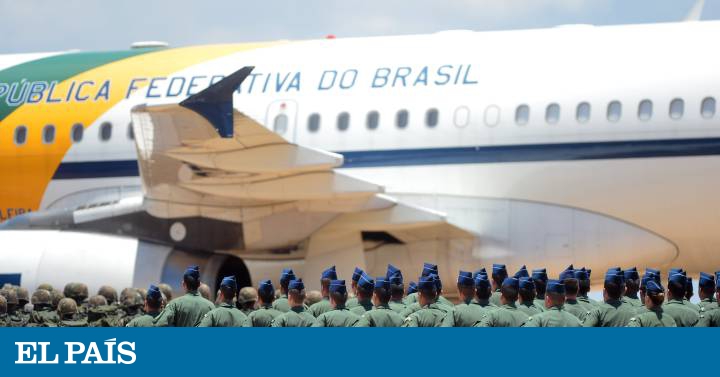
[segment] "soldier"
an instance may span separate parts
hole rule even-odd
[[[87,319],[89,327],[109,327],[111,326],[107,320],[107,317],[112,316],[116,314],[116,308],[107,304],[107,299],[102,295],[97,294],[88,299],[87,310]],[[113,322],[112,327],[116,326],[118,324]]]
[[[311,327],[316,321],[315,317],[311,315],[304,305],[305,293],[305,288],[301,278],[290,281],[288,284],[287,297],[290,310],[276,317],[272,322],[271,327]]]
[[[651,268],[646,268],[645,272],[640,280],[639,295],[641,302],[645,303],[645,295],[647,283],[648,281],[653,280],[661,286],[661,281],[659,276],[659,271]],[[644,306],[635,310],[639,313],[646,311],[646,307]]]
[[[636,312],[632,306],[622,301],[622,297],[625,289],[624,274],[619,268],[609,270],[605,277],[603,294],[604,298],[604,303],[589,311],[585,315],[583,322],[583,327],[625,327],[634,316]]]
[[[256,308],[258,296],[257,291],[252,287],[243,287],[239,292],[237,298],[237,305],[238,309],[242,311],[246,316],[253,312]]]
[[[59,303],[59,301],[63,298],[65,298],[62,292],[58,290],[54,289],[50,291],[52,300],[52,304],[53,310],[57,310]]]
[[[683,301],[685,295],[687,279],[685,275],[681,273],[675,273],[669,276],[667,291],[668,300],[663,307],[664,312],[674,319],[678,327],[691,327],[696,325],[700,319],[699,313],[684,304]]]
[[[578,281],[578,293],[577,298],[578,302],[585,306],[589,310],[599,305],[599,303],[589,298],[588,294],[591,289],[591,283],[590,276],[591,270],[582,267],[581,269],[575,271],[575,277]]]
[[[355,327],[399,327],[403,321],[402,317],[390,307],[389,303],[391,299],[391,294],[392,286],[386,277],[377,277],[375,281],[373,296],[372,300],[374,305],[373,309],[363,313]],[[393,272],[392,276],[397,276],[397,272]]]
[[[346,308],[350,309],[359,305],[357,298],[357,285],[360,278],[364,272],[361,268],[355,267],[354,271],[351,278],[351,292],[349,293],[349,297],[346,303]]]
[[[699,321],[697,322],[696,327],[720,327],[720,309],[715,309],[708,312],[702,311],[700,317]],[[715,276],[716,302],[720,302],[720,271],[715,272]]]
[[[522,327],[578,327],[582,326],[580,320],[575,316],[563,309],[566,298],[566,293],[565,288],[562,282],[558,280],[548,280],[546,285],[545,306],[546,310],[538,314],[529,317]]]
[[[653,280],[649,280],[646,285],[645,304],[647,310],[630,319],[627,327],[677,327],[675,320],[670,316],[664,313],[662,305],[664,300],[664,288],[658,283]]]
[[[74,298],[64,298],[59,301],[57,311],[60,318],[59,322],[57,324],[58,327],[88,327],[87,319],[79,314],[77,304]]]
[[[173,298],[173,291],[171,286],[165,283],[160,283],[158,286],[162,294],[165,298],[165,302],[170,302]]]
[[[183,277],[182,286],[186,294],[169,302],[165,308],[155,319],[155,326],[163,327],[167,326],[182,327],[195,327],[200,323],[205,314],[214,309],[213,303],[201,297],[197,290],[200,285],[200,274],[198,266],[189,266],[186,270]]]
[[[714,298],[715,291],[716,287],[713,275],[708,274],[700,271],[699,281],[698,282],[699,290],[698,294],[701,301],[700,301],[698,305],[702,312],[707,313],[718,308],[718,305]]]
[[[434,280],[434,274],[427,276],[421,276],[417,285],[418,291],[418,303],[421,309],[409,315],[403,322],[402,327],[439,327],[448,312],[446,308],[442,308],[437,302],[437,286]]]
[[[289,282],[296,279],[296,277],[292,269],[286,268],[282,271],[279,282],[280,282],[280,290],[281,294],[280,297],[273,302],[273,308],[281,312],[287,312],[291,309],[288,300],[288,288]]]
[[[248,315],[248,320],[244,323],[243,327],[269,327],[275,318],[282,314],[281,312],[272,308],[272,303],[275,298],[275,289],[270,280],[265,280],[260,282],[257,290],[258,294],[259,308]]]
[[[86,301],[89,295],[87,286],[85,284],[76,282],[72,282],[65,285],[63,293],[64,297],[68,298],[72,298],[76,303],[79,315],[83,317],[86,316],[87,303]]]
[[[334,265],[333,265],[322,272],[320,281],[321,283],[321,289],[322,299],[320,302],[316,303],[309,307],[309,311],[317,318],[322,314],[333,310],[329,297],[330,295],[330,284],[332,280],[337,280],[337,275],[336,270]],[[343,302],[343,308],[345,303]]]
[[[109,327],[124,327],[131,321],[136,318],[140,317],[144,314],[143,312],[144,300],[139,292],[134,288],[126,288],[121,294],[121,301],[120,310],[116,311],[119,313],[113,318],[109,318],[110,322]]]
[[[566,294],[565,303],[564,301],[563,309],[577,317],[579,320],[583,320],[586,313],[591,309],[577,300],[577,295],[579,291],[579,282],[575,277],[575,269],[566,269],[559,275],[559,281],[564,285]]]
[[[374,280],[364,272],[363,272],[357,284],[356,292],[357,296],[357,306],[348,309],[359,316],[373,308],[372,299],[374,287]]]
[[[321,292],[317,290],[311,290],[306,292],[306,297],[304,303],[305,306],[309,308],[311,306],[323,300],[323,297]]]
[[[51,292],[55,289],[54,288],[51,284],[47,283],[42,283],[38,285],[36,289],[37,290],[43,289],[49,291],[47,292]]]
[[[520,327],[529,317],[517,308],[516,303],[518,298],[519,280],[513,277],[509,277],[504,279],[501,285],[500,298],[500,306],[494,310],[489,311],[484,314],[481,320],[474,325],[476,327]]]
[[[23,287],[17,287],[16,290],[18,301],[19,308],[23,309],[23,312],[27,313],[29,319],[29,313],[25,310],[26,306],[30,303],[30,298],[29,293],[27,289]]]
[[[237,285],[234,276],[227,276],[222,279],[220,286],[220,290],[221,302],[220,306],[211,310],[205,314],[198,327],[242,327],[247,320],[247,316],[239,309],[236,306],[233,301],[237,294]]]
[[[52,307],[52,299],[49,291],[43,289],[39,289],[32,294],[31,301],[34,308],[29,321],[29,326],[56,325],[59,320],[57,313]]]
[[[9,327],[9,319],[7,313],[7,301],[5,297],[1,295],[0,296],[0,327]]]
[[[10,286],[0,290],[0,295],[5,297],[7,306],[6,309],[8,324],[9,327],[22,327],[26,326],[29,317],[24,316],[21,311],[19,307],[19,303],[16,292],[15,288]]]
[[[424,262],[422,271],[420,276],[428,276],[432,274],[438,275],[438,266],[432,263]],[[418,302],[417,292],[413,293],[409,293],[405,298],[404,302],[406,306],[410,306]],[[419,305],[414,305],[418,308],[419,308]]]
[[[118,301],[118,295],[116,289],[111,286],[107,285],[102,285],[99,289],[97,294],[103,296],[106,300],[108,305],[116,305]]]
[[[417,293],[417,285],[414,281],[410,281],[406,292],[406,298],[411,295],[413,295]],[[404,304],[406,304],[405,299],[403,301]]]
[[[352,312],[345,307],[345,303],[347,299],[347,289],[344,280],[332,280],[329,286],[329,290],[331,310],[318,316],[312,327],[353,327],[360,321],[360,316]]]
[[[151,284],[148,289],[144,301],[144,315],[134,318],[125,325],[127,327],[154,327],[155,318],[160,314],[163,300],[163,295],[159,287]]]
[[[438,304],[439,304],[443,305],[451,309],[455,306],[454,305],[449,299],[445,298],[442,294],[442,288],[443,288],[441,279],[440,279],[439,275],[433,273],[436,284],[438,292],[438,301],[437,299]]]
[[[543,312],[545,309],[545,298],[546,286],[548,279],[547,273],[545,267],[540,269],[533,269],[531,277],[535,286],[536,293],[536,297],[534,301],[536,307],[540,308]]]
[[[210,287],[206,284],[201,282],[200,286],[198,288],[198,292],[200,296],[207,300],[211,302],[213,301],[212,298],[211,291]]]
[[[632,267],[624,271],[625,285],[625,293],[622,299],[624,302],[630,305],[637,310],[645,304],[638,298],[639,287],[640,283],[639,279],[639,275],[636,267]]]
[[[399,314],[406,308],[406,306],[403,301],[404,297],[404,289],[403,278],[402,274],[399,270],[393,273],[389,276],[390,290],[391,297],[388,303],[390,309],[394,311]]]
[[[533,281],[530,277],[523,277],[519,279],[519,288],[518,292],[519,296],[519,300],[518,309],[524,313],[529,317],[530,316],[535,315],[543,311],[543,310],[535,305],[536,290]]]
[[[492,295],[490,299],[491,304],[497,306],[501,306],[500,300],[501,292],[501,286],[504,281],[508,276],[507,270],[505,264],[493,264],[491,274],[493,291]]]
[[[486,275],[479,274],[473,279],[471,272],[459,271],[457,286],[461,301],[462,302],[454,306],[454,310],[447,313],[442,322],[442,327],[471,327],[482,318],[486,311],[485,307],[481,306],[476,300],[476,279],[483,279],[487,284],[487,291],[488,295],[485,299],[486,303],[489,296],[489,282]]]

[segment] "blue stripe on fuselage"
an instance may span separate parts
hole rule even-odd
[[[682,139],[596,142],[466,147],[381,150],[338,152],[346,158],[343,168],[406,166],[518,162],[563,161],[692,156],[720,155],[720,138],[704,138],[702,139]],[[105,178],[112,177],[129,177],[138,175],[138,166],[135,160],[120,161],[70,162],[61,164],[52,179]]]

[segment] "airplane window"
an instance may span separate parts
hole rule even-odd
[[[275,117],[273,127],[274,132],[275,132],[281,135],[286,133],[288,128],[288,118],[286,114],[279,114]]]
[[[611,122],[617,122],[621,118],[622,112],[622,106],[620,102],[618,101],[613,101],[608,104],[607,111],[607,120]]]
[[[560,115],[560,108],[558,104],[555,103],[549,104],[546,109],[546,116],[545,116],[547,124],[555,124],[559,121]]]
[[[490,105],[485,109],[484,120],[485,124],[489,127],[493,127],[499,124],[500,118],[500,108],[495,105]]]
[[[104,122],[101,124],[100,133],[100,137],[101,141],[109,141],[112,135],[112,124],[109,122]]]
[[[684,102],[682,99],[676,98],[671,101],[670,106],[669,114],[671,118],[676,120],[682,118],[684,111]]]
[[[318,131],[320,127],[320,115],[317,113],[312,113],[308,118],[308,130],[313,133]]]
[[[396,119],[396,126],[401,129],[403,129],[407,127],[409,118],[409,115],[407,110],[401,110],[397,112]]]
[[[590,120],[591,108],[590,104],[586,102],[581,102],[583,103],[578,104],[576,111],[576,118],[579,123],[585,123]]]
[[[43,143],[47,144],[51,144],[54,142],[55,136],[55,126],[50,124],[46,125],[43,129]]]
[[[529,106],[524,104],[519,106],[516,109],[515,117],[515,121],[517,125],[525,125],[528,123],[530,112]]]
[[[701,111],[702,117],[706,119],[711,118],[715,115],[716,109],[716,102],[714,98],[712,97],[707,97],[703,99],[701,106]]]
[[[82,124],[78,123],[74,124],[71,130],[71,138],[73,142],[73,143],[77,143],[81,141],[83,137],[84,129]]]
[[[27,137],[27,130],[26,126],[23,125],[16,127],[15,132],[14,138],[15,140],[15,144],[19,146],[25,144]]]
[[[425,120],[426,125],[431,128],[432,128],[436,127],[438,123],[439,113],[437,109],[433,108],[428,110],[427,109]]]
[[[465,127],[468,125],[470,118],[470,110],[465,106],[461,106],[456,109],[454,115],[454,123],[456,127],[461,128]]]
[[[133,124],[131,121],[128,125],[127,134],[128,139],[130,140],[134,140],[135,137],[133,128]]]
[[[648,120],[652,117],[653,105],[651,101],[647,99],[640,101],[638,108],[638,118],[643,121],[647,121]]]
[[[368,129],[373,130],[378,128],[379,124],[379,113],[376,111],[372,111],[367,114],[366,125]]]
[[[337,120],[337,126],[338,130],[343,131],[347,130],[349,128],[350,116],[348,112],[343,112],[338,115]]]

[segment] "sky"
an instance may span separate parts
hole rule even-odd
[[[123,50],[136,41],[160,40],[175,46],[215,43],[308,39],[321,38],[329,34],[346,37],[429,33],[449,29],[498,30],[551,27],[557,25],[578,23],[600,25],[681,21],[692,7],[696,0],[380,0],[265,0],[261,1],[177,0],[134,0],[112,1],[88,0],[0,0],[0,54],[68,50]],[[720,0],[706,0],[702,20],[720,19]]]

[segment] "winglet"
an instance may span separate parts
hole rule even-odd
[[[704,7],[705,0],[697,0],[685,18],[684,21],[700,21]]]
[[[200,92],[189,97],[180,103],[180,105],[192,110],[206,118],[215,128],[221,137],[225,138],[229,138],[233,137],[233,94],[241,84],[250,74],[254,68],[253,66],[246,66]]]

